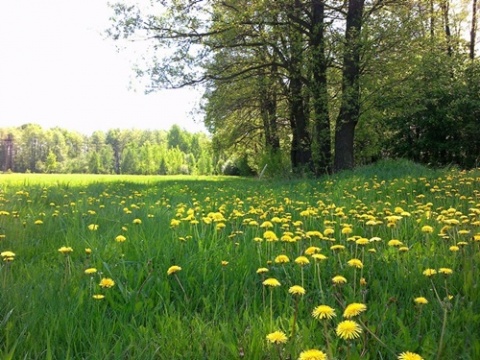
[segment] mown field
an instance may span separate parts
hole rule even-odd
[[[327,359],[480,359],[480,289],[478,285],[480,252],[480,171],[430,170],[408,162],[388,162],[317,180],[278,181],[222,177],[216,178],[0,174],[0,359],[7,359]]]

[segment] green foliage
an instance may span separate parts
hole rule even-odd
[[[56,172],[54,171],[58,168],[57,157],[53,151],[50,151],[47,156],[46,161],[45,168],[46,166],[46,172],[49,173]]]
[[[288,154],[284,152],[278,151],[265,151],[263,155],[261,156],[258,165],[258,173],[261,174],[263,170],[262,176],[266,178],[277,179],[287,179],[292,178],[292,173],[290,160]]]
[[[246,177],[255,175],[255,172],[250,165],[248,157],[245,153],[243,156],[236,158],[232,159],[228,159],[222,166],[222,175],[244,176]]]

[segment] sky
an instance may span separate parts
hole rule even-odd
[[[109,25],[110,10],[107,5],[107,0],[0,0],[0,127],[18,126],[28,123],[36,123],[45,128],[59,127],[80,132],[88,135],[97,130],[106,131],[113,128],[130,129],[169,129],[174,123],[191,132],[206,131],[199,115],[194,116],[201,94],[192,89],[166,90],[145,95],[143,86],[136,81],[132,68],[136,58],[142,54],[134,46],[128,51],[118,51],[113,40],[107,38],[102,33]]]

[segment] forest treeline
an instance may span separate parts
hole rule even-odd
[[[44,173],[81,173],[104,174],[142,174],[147,175],[158,174],[162,175],[187,174],[209,175],[215,172],[210,138],[203,132],[191,133],[174,124],[169,130],[127,130],[113,129],[106,132],[96,130],[90,136],[57,127],[46,130],[36,124],[26,124],[18,127],[0,128],[0,171]],[[215,165],[219,166],[218,171],[222,171],[222,162],[215,161]]]
[[[202,84],[205,88],[203,107],[205,124],[211,133],[215,148],[254,167],[260,158],[280,172],[325,174],[388,157],[402,157],[434,166],[454,164],[467,168],[478,165],[480,150],[480,65],[477,55],[478,2],[473,0],[197,0],[153,1],[142,7],[120,0],[112,8],[112,22],[107,34],[127,45],[138,39],[152,46],[136,67],[137,74],[151,80],[148,91]]]

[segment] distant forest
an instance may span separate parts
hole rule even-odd
[[[190,133],[174,124],[169,130],[125,130],[113,129],[106,132],[96,131],[89,136],[57,127],[46,130],[36,124],[26,124],[19,127],[0,128],[0,170],[4,172],[61,173],[121,174],[168,175],[180,174],[209,175],[217,172],[216,165],[221,167],[217,170],[222,172],[222,162],[214,159],[212,151],[211,141],[205,133]]]

